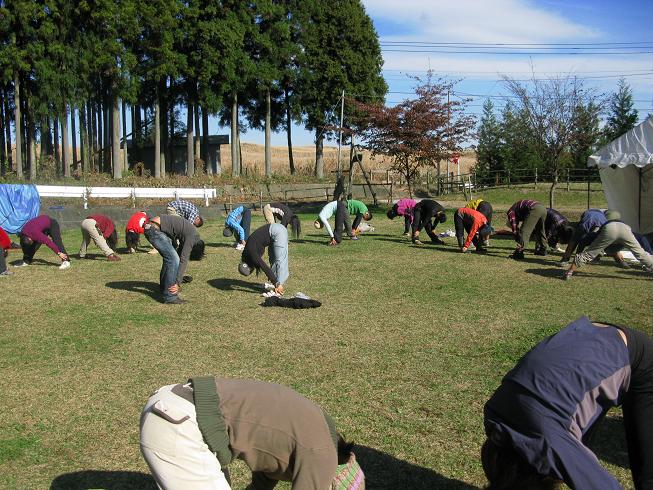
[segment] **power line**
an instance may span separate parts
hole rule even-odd
[[[599,52],[575,51],[571,52],[563,51],[551,51],[545,52],[525,51],[521,52],[507,51],[467,51],[440,49],[426,49],[422,50],[416,49],[383,49],[382,47],[381,52],[423,53],[456,54],[482,54],[505,55],[548,55],[565,56],[569,55],[573,56],[584,55],[617,55],[621,56],[630,55],[653,54],[653,51],[618,52],[610,51]]]
[[[437,46],[510,46],[508,47],[517,46],[621,46],[644,45],[653,45],[653,41],[625,42],[613,42],[573,43],[485,43],[463,42],[441,42],[419,41],[381,41],[380,45],[389,44],[399,44],[403,45],[414,44],[423,44]]]

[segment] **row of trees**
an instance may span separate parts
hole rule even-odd
[[[611,141],[634,127],[638,119],[638,114],[634,107],[632,92],[625,80],[621,79],[616,92],[606,97],[585,86],[582,80],[574,77],[564,77],[545,79],[533,79],[526,83],[505,77],[504,82],[511,95],[498,117],[491,99],[485,102],[478,129],[477,164],[477,177],[482,178],[498,172],[531,169],[540,171],[552,180],[549,204],[553,205],[553,195],[561,168],[583,169],[587,168],[587,158],[599,147]],[[605,124],[601,127],[601,116],[606,116]]]
[[[209,116],[219,116],[221,123],[231,126],[232,175],[240,174],[239,134],[250,128],[266,130],[266,176],[271,174],[270,132],[287,130],[290,171],[294,174],[291,127],[295,122],[316,133],[316,177],[323,177],[323,140],[332,137],[339,118],[338,102],[343,91],[363,100],[383,100],[387,87],[381,75],[382,60],[377,34],[360,0],[262,0],[255,2],[225,0],[0,0],[0,161],[5,161],[19,177],[28,168],[30,178],[35,178],[39,162],[50,156],[61,162],[64,176],[70,176],[72,169],[82,172],[110,170],[117,179],[128,166],[120,154],[121,139],[126,139],[127,117],[131,117],[132,138],[137,145],[148,139],[154,144],[154,177],[165,177],[169,143],[184,130],[187,138],[186,174],[193,176],[198,156],[207,164],[207,172],[220,172],[220,168],[208,160],[208,147],[198,148],[198,134],[202,133],[207,144]],[[77,138],[69,136],[79,133],[80,159],[75,159]],[[12,161],[11,124],[14,128],[15,157]],[[180,107],[186,107],[186,122],[179,121]]]

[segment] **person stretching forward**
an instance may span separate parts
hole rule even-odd
[[[274,286],[274,291],[281,296],[284,292],[284,284],[289,277],[288,254],[288,235],[287,230],[283,225],[277,223],[264,225],[251,234],[242,253],[241,262],[238,267],[239,272],[245,276],[251,275],[252,270],[256,270],[257,275],[262,269]],[[266,248],[268,248],[270,266],[262,259]]]
[[[40,215],[28,221],[23,227],[19,234],[21,247],[23,252],[23,261],[17,266],[25,266],[30,265],[37,250],[44,244],[52,250],[61,260],[61,264],[58,269],[66,269],[70,267],[70,261],[62,241],[60,229],[57,220],[46,215]]]
[[[242,251],[244,248],[250,232],[251,214],[251,210],[244,206],[238,206],[229,213],[225,222],[225,227],[223,231],[223,236],[230,237],[235,233],[237,234],[237,242],[235,247],[237,251]]]
[[[481,213],[475,210],[465,207],[458,209],[454,215],[454,220],[457,240],[462,253],[466,253],[470,245],[473,243],[478,253],[487,252],[483,245],[491,233],[492,229],[487,222],[487,218]],[[465,230],[468,234],[467,239],[463,241]]]
[[[345,201],[331,201],[323,207],[314,223],[315,228],[320,229],[325,227],[330,237],[329,245],[333,246],[341,244],[343,228],[352,241],[358,239],[353,232],[351,227],[347,205]],[[330,227],[329,220],[335,213],[335,233]]]
[[[346,442],[336,430],[334,421],[321,407],[290,388],[281,385],[250,379],[234,379],[205,376],[192,378],[185,384],[168,385],[158,389],[147,401],[140,418],[140,444],[141,452],[159,488],[166,490],[230,490],[231,484],[227,466],[235,459],[243,461],[252,472],[249,490],[272,490],[279,481],[290,481],[292,490],[364,489],[364,476],[351,451],[354,444]]]
[[[414,199],[404,198],[397,201],[387,213],[387,217],[391,220],[398,216],[404,216],[404,236],[410,236],[410,231],[413,219],[413,210],[417,203]]]
[[[125,235],[126,243],[129,253],[135,253],[139,245],[140,239],[140,235],[144,233],[144,226],[147,222],[147,216],[145,212],[135,212],[130,218],[126,226]]]
[[[93,241],[106,257],[108,261],[120,261],[120,257],[112,249],[116,247],[117,241],[117,234],[114,223],[109,217],[102,215],[91,215],[81,222],[82,240],[79,253],[80,259],[85,258],[89,242]]]
[[[517,246],[511,257],[515,259],[524,259],[524,254],[525,242],[529,241],[533,232],[536,240],[535,255],[546,255],[546,237],[545,222],[547,213],[547,209],[535,200],[522,200],[513,204],[507,213],[508,223],[512,230]]]
[[[622,488],[615,478],[603,468],[587,445],[594,430],[611,407],[622,406],[628,454],[635,490],[653,489],[653,340],[642,332],[621,326],[593,322],[583,316],[541,342],[528,352],[506,376],[484,407],[484,424],[487,437],[481,451],[482,466],[490,484],[485,489],[559,489],[561,481],[576,490],[616,490]]]
[[[446,220],[445,208],[435,201],[427,199],[425,199],[416,204],[413,210],[412,235],[412,240],[414,244],[421,245],[422,243],[418,238],[423,227],[433,243],[440,244],[445,243],[433,232],[438,223],[444,223]]]
[[[271,203],[264,205],[262,210],[266,221],[269,224],[273,224],[278,221],[282,225],[287,228],[290,223],[292,226],[292,233],[295,239],[299,238],[301,234],[301,222],[298,216],[286,205],[282,203]]]

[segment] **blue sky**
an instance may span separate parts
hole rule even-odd
[[[585,85],[607,94],[615,91],[618,79],[622,74],[632,89],[636,107],[642,120],[653,111],[653,36],[650,29],[653,18],[653,1],[563,0],[362,0],[367,12],[373,21],[381,42],[384,60],[384,76],[389,86],[387,101],[389,105],[410,97],[414,84],[409,75],[424,75],[429,68],[438,76],[462,80],[456,87],[457,94],[475,94],[468,111],[479,115],[485,97],[492,97],[497,107],[502,105],[502,95],[508,94],[500,79],[503,74],[518,79],[529,79],[533,71],[538,78],[572,75],[585,79]],[[583,46],[583,53],[593,52],[602,54],[561,54],[559,50],[551,50],[554,54],[533,54],[535,47],[527,47],[528,54],[477,54],[461,53],[460,44],[447,49],[456,53],[442,53],[443,48],[431,47],[417,48],[404,45],[398,48],[390,43],[416,43],[537,44],[566,44],[567,48]],[[312,145],[315,135],[295,127],[293,138],[296,145]],[[242,141],[263,144],[263,134],[250,130],[242,137]],[[610,51],[605,43],[646,43],[640,47],[629,44]],[[285,133],[273,134],[273,145],[286,145]],[[607,51],[626,52],[630,54],[606,54]],[[516,48],[503,47],[507,51],[518,52]],[[430,52],[410,52],[420,50]]]

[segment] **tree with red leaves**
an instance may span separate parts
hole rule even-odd
[[[440,163],[462,151],[462,144],[470,138],[475,124],[475,118],[471,115],[465,114],[465,108],[470,99],[452,99],[451,94],[456,83],[442,79],[433,80],[433,72],[428,72],[426,79],[414,78],[419,83],[415,89],[416,98],[405,100],[392,108],[379,104],[368,104],[352,101],[357,110],[356,131],[363,141],[363,145],[375,155],[385,155],[392,159],[391,169],[400,172],[406,179],[409,193],[412,197],[414,179],[418,176],[421,167],[429,165],[436,166],[440,175]]]

